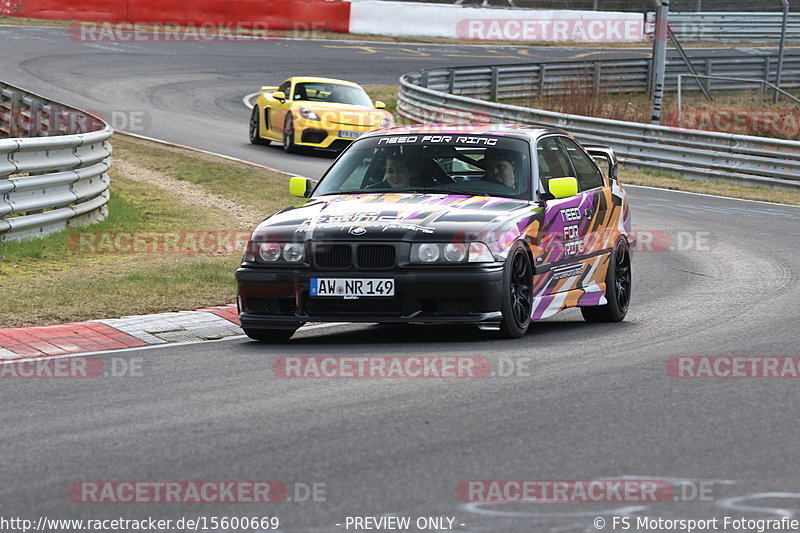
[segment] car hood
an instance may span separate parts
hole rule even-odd
[[[480,240],[487,242],[517,238],[528,224],[535,211],[535,205],[523,200],[494,197],[440,194],[388,193],[333,195],[313,199],[304,205],[286,209],[265,220],[256,230],[261,239],[279,238],[289,240],[340,241],[423,241]]]

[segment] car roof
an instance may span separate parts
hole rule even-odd
[[[402,126],[370,131],[361,137],[385,135],[441,134],[494,135],[528,139],[537,139],[542,136],[550,134],[559,134],[573,137],[567,132],[557,128],[518,124],[502,124],[494,123],[472,124],[433,124]]]
[[[288,78],[295,83],[316,82],[325,83],[331,83],[351,86],[360,88],[360,86],[356,83],[338,79],[318,77],[300,76]]]

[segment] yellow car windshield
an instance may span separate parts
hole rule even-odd
[[[347,104],[369,107],[373,107],[371,100],[365,92],[360,88],[346,85],[318,82],[302,82],[295,85],[293,100],[300,101],[321,102]]]

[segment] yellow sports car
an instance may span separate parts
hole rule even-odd
[[[249,126],[250,142],[254,144],[268,144],[273,141],[282,142],[285,151],[291,153],[296,152],[300,146],[340,151],[363,133],[378,128],[390,127],[394,123],[392,114],[384,110],[385,104],[379,101],[373,103],[364,90],[358,84],[336,79],[309,77],[291,77],[276,87],[262,87],[254,105]]]

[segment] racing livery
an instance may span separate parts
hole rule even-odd
[[[393,123],[393,116],[385,109],[385,103],[378,101],[374,103],[358,84],[337,79],[310,77],[293,77],[286,80],[279,86],[264,86],[254,104],[249,125],[250,143],[267,145],[274,141],[282,142],[285,151],[292,153],[303,147],[340,151],[363,133],[372,129],[390,127]]]
[[[471,126],[415,126],[380,130],[362,136],[341,155],[318,183],[299,177],[290,179],[290,190],[305,201],[267,218],[254,231],[237,274],[240,320],[246,334],[257,340],[285,341],[305,322],[339,321],[473,324],[511,339],[524,336],[531,320],[544,319],[567,307],[579,307],[587,321],[621,321],[627,312],[631,287],[631,219],[627,196],[616,176],[616,159],[610,147],[581,145],[561,130],[495,124]],[[594,158],[603,159],[609,170],[604,173]]]

